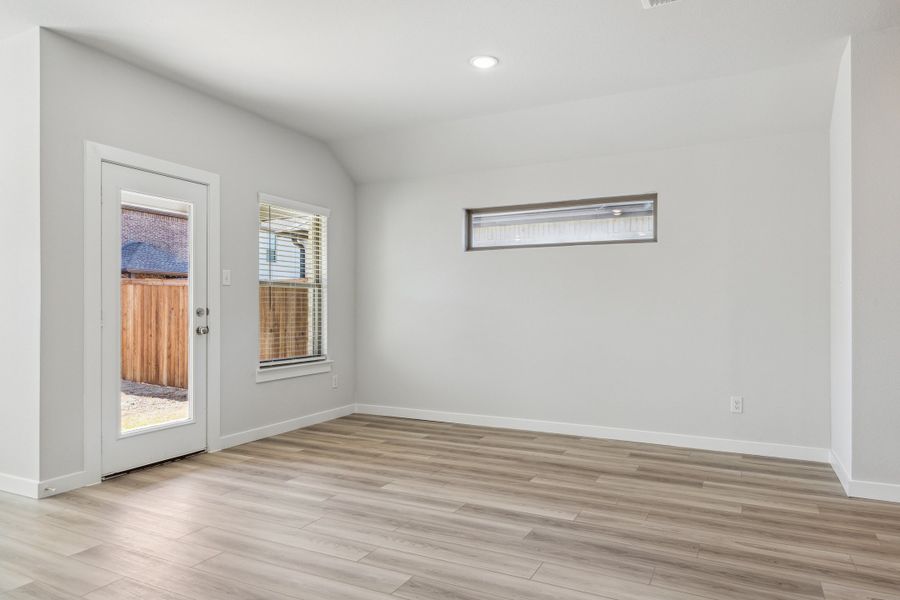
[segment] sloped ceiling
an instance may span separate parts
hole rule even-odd
[[[424,177],[465,171],[507,167],[599,155],[626,153],[759,136],[815,130],[826,131],[829,123],[836,72],[834,62],[829,60],[709,80],[451,121],[331,143],[332,149],[359,183]]]

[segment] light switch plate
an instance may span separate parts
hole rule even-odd
[[[231,269],[226,269],[222,271],[222,286],[229,286],[232,284],[231,277]]]

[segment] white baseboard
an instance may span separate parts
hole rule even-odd
[[[99,482],[90,480],[85,471],[81,471],[42,481],[28,479],[0,473],[0,491],[7,492],[31,498],[42,498],[69,491]]]
[[[311,414],[248,430],[222,436],[217,440],[209,440],[208,445],[208,451],[213,452],[246,443],[328,421],[352,414],[356,405],[350,404],[317,413]]]
[[[852,471],[848,470],[838,457],[832,451],[830,462],[846,493],[849,497],[883,501],[900,503],[900,484],[893,484],[852,479]]]
[[[389,416],[532,431],[665,445],[678,447],[819,462],[829,463],[830,451],[825,448],[740,440],[617,428],[582,424],[483,415],[364,404],[357,404],[355,412],[383,416]]]
[[[900,503],[900,484],[894,484],[853,480],[850,472],[830,449],[784,444],[738,440],[560,422],[365,404],[350,404],[344,406],[220,437],[216,440],[210,440],[209,451],[213,452],[357,413],[513,429],[665,445],[677,447],[830,463],[848,496]],[[35,498],[50,496],[97,483],[87,472],[82,471],[43,481],[38,481],[0,473],[0,491]]]
[[[849,496],[851,496],[852,478],[851,473],[833,451],[829,451],[829,461],[845,492]]]
[[[900,503],[900,484],[895,484],[855,480],[851,480],[849,495],[853,497],[891,502]]]
[[[90,485],[96,484],[100,482],[99,478],[91,475],[85,471],[80,471],[47,480],[40,481],[36,489],[36,497],[41,498],[48,497]]]
[[[39,487],[39,481],[20,477],[3,473],[0,473],[0,491],[32,498],[37,498],[37,491]]]

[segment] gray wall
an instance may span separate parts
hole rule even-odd
[[[853,480],[900,484],[900,237],[897,230],[900,225],[900,28],[854,36],[852,43],[852,82],[853,297]]]
[[[606,157],[361,186],[358,192],[358,402],[373,404],[596,425],[825,448],[829,441],[829,294],[828,137],[823,133],[807,133],[614,157]],[[659,243],[462,252],[463,208],[651,192],[659,192]],[[729,413],[729,395],[745,395],[745,414]]]
[[[40,219],[39,76],[39,38],[37,29],[0,41],[0,175],[0,198],[3,204],[3,216],[0,220],[0,271],[2,278],[0,301],[0,379],[3,387],[0,393],[0,480],[4,475],[27,480],[37,479],[39,464],[38,441],[40,353]],[[15,480],[0,483],[0,487],[24,484]]]
[[[830,323],[831,349],[831,449],[849,478],[852,474],[852,334],[852,156],[851,141],[852,131],[851,108],[851,45],[849,41],[840,65],[835,95],[830,133],[831,231],[831,319]]]
[[[41,320],[41,478],[46,479],[76,472],[82,469],[83,243],[83,144],[86,139],[214,172],[221,176],[222,212],[222,266],[233,270],[233,286],[222,288],[222,435],[239,432],[352,403],[354,382],[354,244],[355,208],[353,183],[323,144],[62,37],[43,30],[41,63],[42,171],[41,235],[42,295]],[[341,385],[333,391],[328,374],[257,384],[254,377],[257,360],[257,193],[261,191],[332,208],[329,236],[329,347]]]

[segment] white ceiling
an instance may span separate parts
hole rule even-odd
[[[0,38],[36,24],[44,26],[296,129],[313,134],[346,151],[355,139],[367,140],[459,120],[647,90],[795,65],[836,63],[847,34],[900,25],[900,0],[686,0],[646,12],[637,0],[0,0]],[[467,61],[474,54],[495,54],[503,61],[496,70],[476,72]]]

